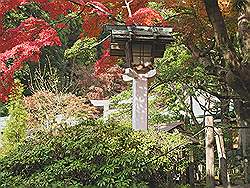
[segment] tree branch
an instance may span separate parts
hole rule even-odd
[[[111,14],[100,7],[90,2],[85,3],[87,4],[83,4],[73,1],[75,0],[68,0],[68,1],[73,3],[74,4],[81,6],[84,6],[85,5],[93,8],[96,9],[105,14],[115,21],[120,23],[124,23],[124,21],[119,19],[118,19]]]
[[[208,93],[212,95],[213,96],[217,97],[219,99],[239,99],[239,97],[238,96],[228,95],[222,95],[218,93],[207,89],[203,86],[201,85],[197,85],[199,86],[195,88],[198,89],[199,89]]]
[[[76,2],[73,0],[67,0],[70,2],[77,5],[82,6],[84,5],[78,2]]]
[[[215,36],[215,39],[218,46],[221,50],[225,59],[228,60],[232,70],[240,69],[241,65],[240,64],[239,58],[237,56],[236,52],[230,39],[227,31],[223,16],[219,8],[217,0],[204,0],[205,5],[208,16],[211,23],[213,27]]]
[[[130,0],[129,2],[126,0],[125,0],[125,4],[128,11],[128,16],[131,17],[132,17],[132,11],[131,13],[130,3],[134,2],[132,1],[134,0]]]

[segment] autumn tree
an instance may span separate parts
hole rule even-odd
[[[195,87],[210,93],[220,99],[221,103],[222,117],[224,113],[223,123],[229,122],[225,116],[228,107],[229,101],[233,99],[238,123],[242,128],[240,132],[241,136],[243,153],[246,162],[250,160],[250,142],[249,138],[250,131],[249,127],[250,121],[250,107],[249,103],[250,99],[250,75],[249,52],[249,28],[248,24],[249,18],[249,1],[219,0],[210,0],[184,1],[172,0],[162,2],[161,10],[163,11],[167,20],[174,26],[175,30],[181,33],[179,39],[189,50],[193,57],[193,61],[197,61],[203,66],[208,74],[217,78],[218,82],[217,86],[213,88],[205,87],[202,82],[198,82]],[[250,165],[246,163],[246,177],[249,183]]]
[[[150,9],[145,8],[147,1],[144,0],[132,2],[124,1],[109,1],[105,0],[99,1],[69,0],[58,1],[58,0],[49,1],[45,0],[19,0],[17,1],[5,1],[1,3],[0,11],[1,27],[0,25],[1,55],[1,84],[0,82],[1,92],[0,96],[2,101],[7,101],[8,95],[13,87],[14,73],[22,68],[25,62],[38,62],[41,54],[42,49],[46,46],[62,45],[62,49],[72,46],[76,40],[86,37],[99,37],[102,31],[103,24],[107,23],[114,24],[120,23],[148,25],[153,19],[159,24],[162,20],[160,14]],[[110,85],[110,81],[116,81],[116,77],[121,75],[121,70],[116,64],[118,58],[110,57],[108,50],[103,50],[102,56],[96,63],[94,67],[96,76]],[[66,36],[67,30],[71,26],[70,23],[76,19],[81,19],[82,24],[81,33],[77,32],[73,32],[70,36]],[[68,37],[70,41],[63,40]],[[107,49],[107,44],[103,49]],[[143,18],[139,19],[142,16],[143,14]],[[39,26],[39,24],[44,26]],[[92,46],[92,48],[97,46]]]

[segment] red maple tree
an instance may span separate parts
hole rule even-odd
[[[86,36],[95,37],[101,34],[103,24],[110,22],[110,23],[114,23],[118,21],[117,16],[119,13],[122,17],[119,21],[131,25],[131,24],[148,25],[165,25],[164,21],[160,14],[153,10],[145,7],[145,4],[149,1],[143,0],[131,1],[129,2],[122,0],[115,1],[111,0],[98,0],[94,1],[80,0],[5,0],[0,3],[0,76],[0,101],[4,102],[8,100],[8,95],[11,91],[14,85],[14,73],[18,70],[20,70],[25,62],[38,62],[40,58],[41,49],[46,46],[62,45],[56,29],[57,28],[63,29],[66,26],[58,20],[62,17],[72,12],[76,12],[83,19],[83,23],[82,27],[85,32],[80,36]],[[37,18],[31,16],[20,23],[20,25],[15,28],[5,28],[4,23],[4,19],[7,12],[17,9],[20,6],[24,6],[32,3],[37,4],[41,9],[49,14],[51,20],[59,21],[55,28],[43,19]],[[111,71],[117,59],[109,56],[108,50],[105,50],[102,57],[97,61],[94,67],[97,77]],[[114,75],[120,75],[121,71],[116,69],[120,73]],[[131,13],[133,10],[134,14]]]
[[[47,23],[43,20],[31,17],[22,22],[17,28],[11,29],[7,29],[4,33],[3,31],[0,40],[0,90],[1,88],[0,97],[0,101],[7,101],[7,97],[10,92],[14,82],[13,78],[15,71],[21,69],[24,62],[32,61],[33,62],[39,62],[41,48],[45,46],[61,45],[60,40],[55,29],[54,29]]]

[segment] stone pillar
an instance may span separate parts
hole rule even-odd
[[[90,100],[90,101],[94,106],[99,107],[103,107],[103,117],[104,119],[108,119],[109,113],[109,109],[110,101],[108,100]]]
[[[126,81],[133,81],[133,85],[132,110],[132,125],[134,130],[147,130],[148,128],[148,78],[155,76],[156,72],[155,68],[144,74],[139,74],[130,68],[129,68],[125,70],[125,74],[123,76],[123,80]]]
[[[132,111],[132,125],[134,130],[147,130],[148,128],[148,80],[147,78],[143,76],[139,76],[139,77],[134,79],[133,82],[133,86]]]

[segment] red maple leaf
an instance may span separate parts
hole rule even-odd
[[[154,26],[165,26],[167,25],[163,18],[159,13],[152,9],[148,8],[142,8],[138,10],[133,14],[132,13],[132,17],[129,17],[126,21],[126,25],[137,25]]]
[[[40,58],[40,52],[42,47],[47,46],[62,45],[55,29],[52,28],[48,23],[43,20],[31,17],[22,22],[17,28],[7,30],[1,35],[0,40],[0,95],[0,100],[5,101],[7,100],[7,97],[13,86],[13,78],[15,71],[16,71],[22,68],[23,63],[29,61],[38,62]],[[9,60],[13,61],[10,65],[6,65]]]

